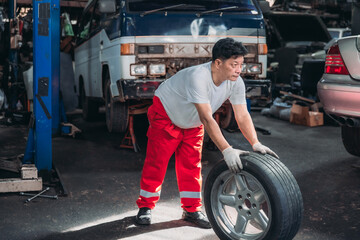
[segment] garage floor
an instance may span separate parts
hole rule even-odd
[[[118,147],[122,136],[107,133],[103,115],[98,121],[87,123],[83,122],[80,116],[75,114],[71,116],[71,121],[84,132],[79,138],[61,137],[53,138],[53,161],[58,169],[68,192],[68,197],[61,197],[57,200],[41,198],[37,198],[29,203],[24,203],[25,197],[15,193],[0,193],[0,239],[13,240],[47,240],[100,239],[105,240],[128,239],[146,239],[150,240],[171,239],[204,239],[209,240],[218,239],[212,230],[199,229],[181,220],[181,210],[174,169],[174,158],[170,161],[160,201],[153,212],[153,225],[144,227],[134,226],[134,219],[137,212],[136,200],[138,196],[140,176],[145,155],[147,122],[145,117],[137,117],[135,123],[137,136],[142,151],[138,153]],[[257,112],[252,112],[255,125],[271,131],[271,135],[258,134],[261,141],[276,151],[285,165],[291,170],[298,182],[304,198],[304,216],[301,228],[295,238],[297,240],[360,240],[360,169],[353,167],[360,164],[360,159],[347,153],[342,145],[339,127],[327,126],[311,128],[294,125],[284,121],[262,116]],[[0,158],[12,156],[24,153],[26,142],[27,130],[25,126],[19,125],[8,126],[0,125]],[[221,152],[204,150],[203,157],[203,169],[204,179],[213,165],[221,159]],[[226,138],[235,147],[245,149],[250,147],[239,132],[231,133],[225,131]],[[0,179],[15,175],[0,169]],[[56,194],[52,188],[48,194]]]

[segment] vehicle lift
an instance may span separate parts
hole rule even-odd
[[[65,189],[61,184],[60,176],[53,164],[52,159],[52,135],[60,133],[61,126],[60,121],[60,114],[61,110],[60,99],[60,9],[60,0],[33,0],[33,86],[34,99],[33,108],[33,113],[30,122],[26,149],[21,166],[21,178],[4,179],[0,181],[0,192],[10,192],[41,191],[43,188],[43,179],[38,176],[38,170],[41,176],[48,178],[52,171],[56,173],[60,183],[63,196],[67,194]],[[16,0],[9,0],[10,10],[14,14],[9,16],[14,18],[16,6]]]

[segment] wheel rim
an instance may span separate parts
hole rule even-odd
[[[232,239],[261,239],[268,233],[271,223],[272,217],[270,200],[265,190],[260,182],[251,174],[243,170],[240,174],[234,174],[227,170],[218,176],[214,182],[211,192],[211,209],[214,215],[215,220],[217,224],[226,235]]]

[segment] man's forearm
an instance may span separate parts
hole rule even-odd
[[[248,141],[251,145],[253,145],[258,142],[259,142],[255,128],[252,120],[249,114],[238,119],[237,120],[237,121],[239,128],[244,136]]]
[[[216,121],[212,118],[207,121],[203,121],[204,127],[210,137],[214,143],[218,148],[221,152],[225,149],[229,147],[230,147],[229,143],[227,142],[222,133]]]

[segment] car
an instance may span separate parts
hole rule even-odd
[[[360,35],[355,36],[351,36],[338,39],[328,50],[325,63],[325,69],[321,79],[318,83],[317,87],[318,91],[318,95],[326,113],[341,125],[341,132],[343,144],[349,153],[356,156],[360,156],[360,57]]]

